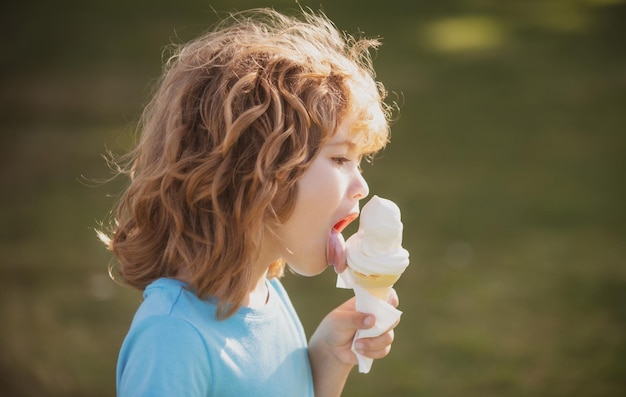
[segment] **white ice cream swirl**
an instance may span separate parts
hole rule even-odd
[[[400,275],[405,270],[409,263],[409,252],[401,246],[403,226],[399,207],[392,201],[374,195],[361,211],[358,231],[347,240],[346,245],[348,266],[354,270],[367,275]]]

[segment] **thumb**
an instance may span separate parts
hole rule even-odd
[[[368,329],[374,326],[376,320],[374,315],[353,310],[342,310],[341,306],[339,309],[330,314],[333,315],[336,326],[336,329],[343,331],[348,331],[353,332],[358,329]]]

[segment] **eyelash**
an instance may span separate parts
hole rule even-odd
[[[347,163],[353,161],[345,157],[340,156],[338,157],[332,157],[332,161],[338,166],[343,166]],[[358,171],[362,173],[361,162],[359,158],[359,162],[358,160],[357,164]]]
[[[338,165],[343,165],[351,160],[347,159],[349,158],[343,157],[333,157],[332,160]]]

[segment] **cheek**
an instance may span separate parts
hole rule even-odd
[[[310,204],[319,207],[326,205],[341,198],[341,192],[343,184],[341,173],[331,164],[325,163],[322,161],[318,161],[304,174],[299,184],[299,190],[302,194],[303,198],[308,200]],[[315,202],[311,202],[310,198],[314,198]]]
[[[326,228],[331,220],[332,215],[336,211],[338,203],[338,194],[335,183],[329,179],[327,182],[315,185],[309,185],[307,189],[302,189],[302,194],[299,201],[298,212],[305,225],[311,229]]]
[[[308,241],[317,240],[316,235],[322,232],[328,223],[328,217],[329,207],[328,203],[324,200],[325,192],[317,191],[311,191],[307,192],[302,192],[302,195],[297,202],[296,206],[289,221],[294,234],[301,238],[305,237]]]

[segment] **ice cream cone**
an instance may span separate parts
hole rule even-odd
[[[388,300],[393,286],[409,264],[409,252],[402,247],[402,233],[403,229],[400,210],[396,204],[389,200],[375,196],[362,208],[358,231],[346,241],[345,257],[348,267],[347,271],[339,274],[338,283],[353,288],[356,297],[355,306],[358,311],[365,313],[372,313],[376,318],[375,326],[368,329],[358,330],[354,338],[379,336],[400,319],[401,312],[394,308]],[[363,373],[369,372],[373,359],[362,355],[353,347],[352,351],[356,354],[359,364],[359,371]]]
[[[386,301],[393,286],[409,264],[409,252],[402,247],[402,232],[403,228],[400,211],[396,204],[389,200],[374,196],[363,208],[361,212],[360,224],[357,233],[351,236],[346,243],[346,260],[354,283],[366,290],[379,299]]]
[[[399,279],[400,275],[369,275],[358,272],[353,269],[349,269],[351,273],[354,283],[358,285],[380,300],[386,301],[395,282]]]

